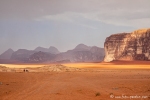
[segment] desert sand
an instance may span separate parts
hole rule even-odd
[[[63,65],[57,64],[29,64],[1,64],[0,67],[0,100],[123,100],[121,99],[128,100],[150,100],[150,66],[149,62],[123,62],[119,62],[105,63],[75,63],[61,64]],[[23,69],[28,69],[29,72],[23,72]]]

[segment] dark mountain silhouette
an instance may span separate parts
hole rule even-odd
[[[105,48],[96,47],[98,46],[93,46],[93,48],[92,46],[90,50],[93,54],[101,56],[104,56],[104,52],[105,54],[104,49]]]
[[[16,51],[12,54],[11,59],[13,60],[17,60],[23,62],[28,62],[29,57],[37,51],[23,49],[20,49]]]
[[[32,50],[20,49],[12,53],[12,56],[10,58],[12,61],[28,63],[42,63],[46,62],[59,63],[76,62],[99,62],[103,60],[104,56],[104,50],[105,49],[94,46],[89,46],[82,44],[77,45],[74,49],[70,50],[69,50],[66,52],[62,52],[60,53],[57,49],[57,48],[51,46],[50,48],[37,47],[35,50]]]
[[[69,50],[66,52],[60,54],[56,56],[56,61],[63,60],[68,60],[72,62],[98,62],[103,60],[104,56],[104,50],[103,48],[95,47],[97,46],[90,47],[83,44],[80,44],[76,46],[73,50]]]
[[[76,51],[88,51],[92,48],[84,44],[80,44],[78,45],[73,49]]]
[[[57,48],[52,46],[51,46],[48,48],[38,47],[34,49],[34,51],[38,51],[47,52],[53,54],[58,54],[59,52]]]
[[[50,46],[49,49],[49,53],[54,54],[56,54],[60,53],[58,49],[56,47],[52,46]]]
[[[16,64],[20,63],[20,61],[9,59],[0,59],[0,64],[15,64],[18,63]]]
[[[49,52],[49,49],[48,48],[38,47],[33,50],[35,51],[40,51],[45,52]]]
[[[0,55],[0,59],[10,59],[12,55],[14,52],[12,49],[9,49]]]
[[[29,57],[29,62],[35,62],[36,64],[36,62],[40,63],[40,62],[53,61],[54,57],[55,59],[55,54],[47,53],[48,52],[44,52],[38,51],[40,52],[37,52],[33,54]]]

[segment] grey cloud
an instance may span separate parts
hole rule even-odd
[[[0,18],[3,19],[34,19],[43,16],[57,14],[67,12],[90,13],[88,12],[103,12],[105,15],[105,13],[116,14],[115,18],[116,16],[117,18],[117,14],[120,14],[120,12],[122,16],[119,16],[120,17],[133,18],[149,17],[150,15],[148,12],[150,9],[150,5],[149,7],[150,1],[148,0],[106,0],[0,0]],[[105,16],[104,14],[103,16]],[[113,17],[112,15],[111,17]]]

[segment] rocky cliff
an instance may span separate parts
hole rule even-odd
[[[141,29],[130,33],[126,33],[114,34],[106,38],[104,45],[105,51],[105,56],[104,60],[105,62],[109,62],[115,60],[150,60],[150,29]]]

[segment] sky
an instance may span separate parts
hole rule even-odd
[[[0,0],[0,54],[10,48],[16,51],[18,49],[25,49],[32,50],[39,46],[47,48],[51,46],[55,46],[59,51],[64,52],[70,49],[73,49],[77,45],[81,43],[85,44],[89,46],[94,46],[103,47],[106,38],[112,34],[126,32],[131,32],[138,29],[145,28],[150,28],[150,0]]]

